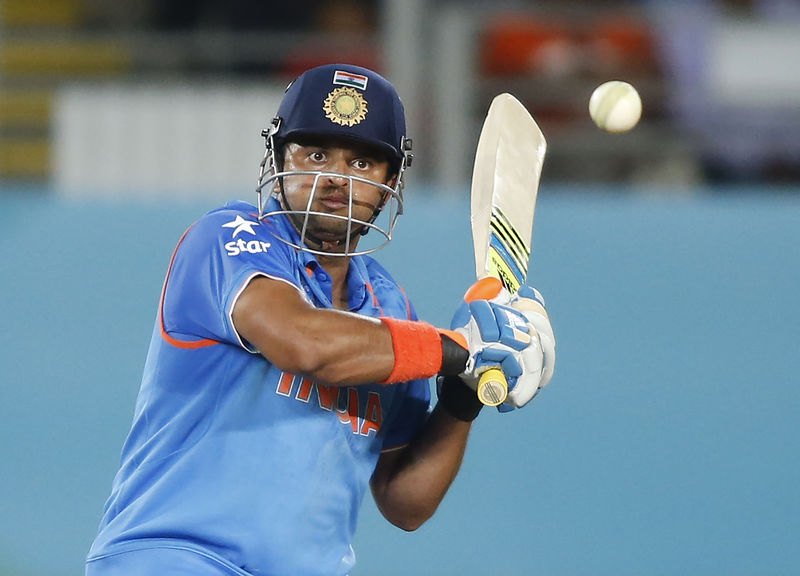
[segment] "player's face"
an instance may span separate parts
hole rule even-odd
[[[290,142],[285,145],[283,172],[310,171],[324,174],[320,176],[313,174],[290,175],[283,178],[283,191],[290,210],[314,212],[307,217],[298,215],[292,216],[298,229],[305,225],[308,234],[322,242],[327,250],[333,250],[346,238],[348,231],[348,217],[352,197],[351,236],[364,226],[356,222],[371,222],[374,214],[383,207],[387,194],[384,190],[372,184],[349,178],[350,176],[392,186],[394,178],[390,176],[390,164],[381,153],[370,147],[356,144],[344,144],[328,139],[315,139],[301,142]],[[329,214],[343,217],[333,219]]]

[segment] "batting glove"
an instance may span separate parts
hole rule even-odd
[[[529,286],[523,286],[510,298],[509,307],[525,316],[532,336],[530,345],[521,352],[523,373],[517,378],[514,388],[509,387],[508,399],[497,408],[503,413],[523,406],[532,400],[541,388],[549,383],[553,375],[556,361],[555,338],[546,308],[544,299],[539,291]]]
[[[536,393],[551,380],[555,365],[555,339],[542,295],[533,287],[523,286],[513,296],[497,283],[491,285],[488,291],[485,286],[476,291],[475,287],[481,284],[489,285],[491,280],[485,279],[480,281],[469,290],[465,301],[456,313],[450,327],[464,335],[468,343],[470,356],[465,372],[460,375],[463,381],[472,388],[476,388],[481,374],[487,369],[500,366],[506,377],[509,391],[506,401],[497,408],[502,412],[507,412],[523,406],[532,400]],[[474,299],[470,294],[476,292],[482,293],[484,300]]]
[[[478,299],[465,301],[457,311],[451,323],[451,329],[463,335],[467,342],[470,356],[464,372],[459,376],[469,387],[475,390],[482,373],[488,369],[500,366],[505,375],[510,390],[514,388],[519,377],[523,375],[522,352],[531,344],[531,328],[525,315],[509,306],[512,296],[500,286],[491,299]]]

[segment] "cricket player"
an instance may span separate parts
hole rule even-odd
[[[95,541],[87,557],[86,575],[180,575],[206,576],[347,575],[356,561],[351,544],[361,501],[369,488],[384,517],[404,530],[415,530],[433,514],[459,470],[471,424],[481,409],[474,390],[479,373],[490,365],[501,365],[512,388],[506,409],[523,406],[549,379],[555,359],[553,333],[538,293],[527,287],[513,296],[492,282],[475,285],[458,308],[451,330],[442,330],[417,319],[412,304],[391,276],[358,244],[367,232],[388,241],[403,203],[403,175],[411,159],[402,104],[392,84],[371,70],[339,64],[310,69],[289,86],[273,122],[265,132],[266,152],[260,173],[258,205],[234,201],[201,217],[181,238],[169,264],[132,424]],[[432,408],[429,379],[438,375],[437,403]],[[377,224],[380,214],[391,216],[385,228]]]

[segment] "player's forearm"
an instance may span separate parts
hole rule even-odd
[[[382,381],[391,373],[394,363],[391,333],[379,320],[339,311],[315,309],[296,316],[291,324],[284,324],[278,335],[272,323],[265,323],[251,331],[254,335],[251,342],[262,354],[283,371],[304,376],[316,381],[334,385],[354,385]]]
[[[315,308],[298,296],[296,289],[284,283],[264,278],[252,280],[233,309],[233,322],[239,335],[283,371],[304,376],[316,381],[336,385],[354,385],[378,382],[392,383],[427,378],[441,372],[453,374],[463,371],[468,355],[467,349],[429,324],[385,318],[381,320],[338,310]]]
[[[398,456],[378,466],[371,484],[374,498],[379,509],[390,522],[405,530],[415,530],[433,515],[459,471],[465,450],[471,424],[454,418],[437,406],[421,433]]]
[[[378,382],[394,383],[431,377],[441,370],[444,362],[442,337],[434,327],[422,322],[400,322],[404,326],[398,330],[397,326],[390,328],[385,321],[337,310],[309,308],[301,313],[296,313],[293,322],[284,324],[279,333],[272,322],[266,322],[251,333],[255,335],[251,341],[264,356],[285,372],[306,376],[312,380],[331,385],[346,386]],[[463,352],[448,362],[450,371],[463,369],[467,352],[457,344],[450,342],[448,349],[456,349]]]

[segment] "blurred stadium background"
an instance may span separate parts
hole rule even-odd
[[[421,317],[442,325],[472,276],[467,189],[479,124],[494,93],[510,91],[527,103],[549,139],[534,238],[533,282],[547,296],[559,342],[559,367],[550,389],[526,410],[503,416],[488,412],[478,421],[462,473],[435,518],[415,534],[405,534],[387,525],[368,501],[358,530],[356,575],[619,575],[796,574],[800,563],[796,542],[800,521],[798,293],[800,224],[800,3],[796,0],[593,1],[355,0],[290,2],[216,1],[0,0],[0,268],[2,275],[0,358],[3,399],[0,412],[0,575],[65,576],[80,574],[128,429],[161,284],[171,250],[186,225],[231,197],[252,200],[265,127],[287,83],[301,70],[322,62],[345,61],[376,68],[395,83],[406,103],[416,156],[395,241],[379,255],[416,302]],[[586,112],[592,88],[610,78],[637,85],[644,100],[644,120],[630,134],[611,136],[595,129]]]

